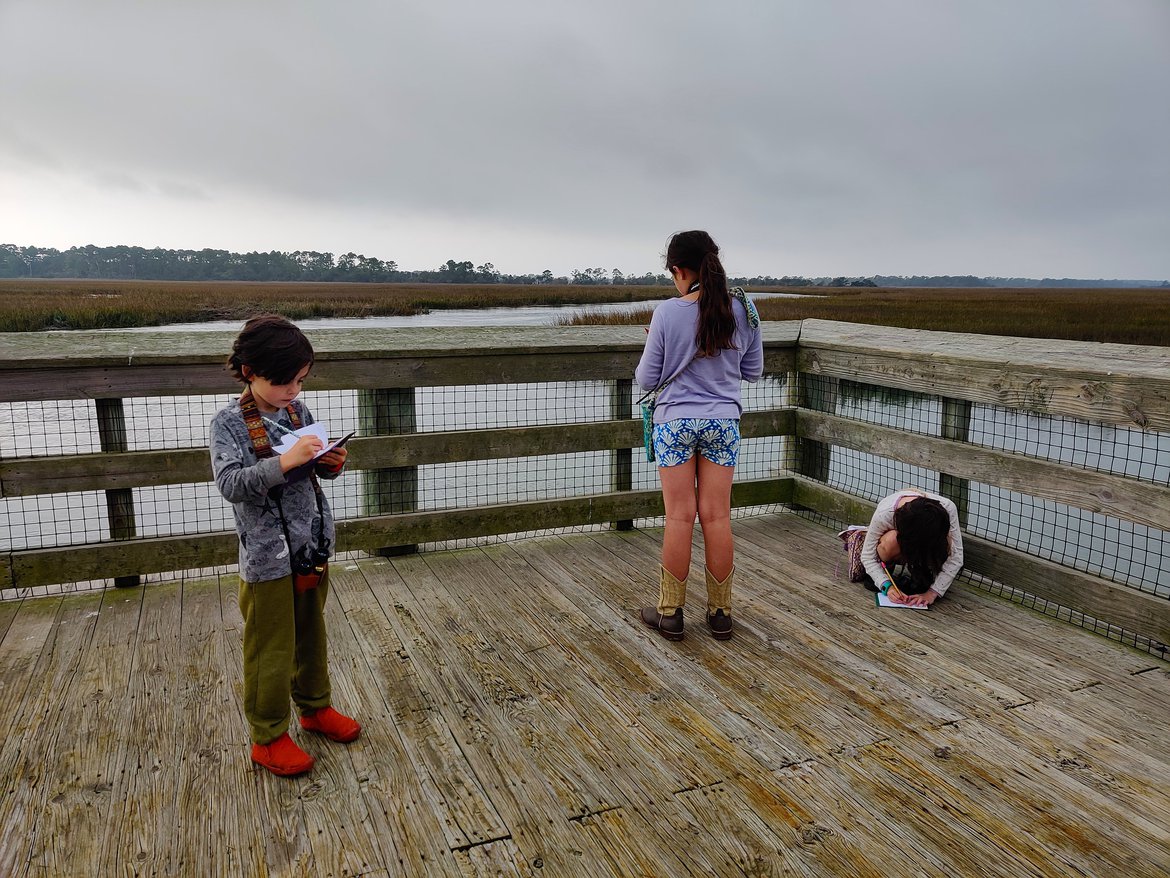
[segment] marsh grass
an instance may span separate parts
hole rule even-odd
[[[816,294],[800,298],[756,299],[763,320],[790,320],[814,318],[908,328],[1011,336],[1170,346],[1170,289],[984,289],[816,288]],[[592,313],[585,311],[562,323],[648,324],[650,313]],[[810,292],[805,288],[791,292]]]
[[[590,305],[668,298],[669,287],[595,286],[188,282],[53,280],[0,280],[0,332],[138,327],[184,322],[240,320],[259,312],[274,311],[295,319],[334,317],[405,316],[436,309],[581,305],[583,311],[559,322],[566,324],[649,324],[652,308],[631,312],[589,311]],[[901,327],[1011,336],[1040,337],[1170,346],[1170,289],[989,289],[799,288],[800,298],[757,299],[762,318],[769,320],[816,318]]]
[[[295,319],[334,317],[406,316],[441,309],[545,305],[550,306],[639,301],[667,296],[666,287],[618,286],[590,286],[298,283],[272,283],[57,280],[0,280],[0,332],[141,327],[176,323],[242,319],[268,310]]]

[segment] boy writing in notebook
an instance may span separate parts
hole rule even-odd
[[[332,708],[323,607],[328,593],[328,561],[335,535],[333,516],[317,480],[337,478],[348,454],[341,446],[317,458],[323,446],[318,437],[304,436],[282,455],[272,451],[283,435],[314,422],[306,404],[297,400],[314,359],[313,347],[299,329],[281,316],[266,315],[250,319],[234,342],[228,365],[234,377],[246,387],[240,397],[218,412],[211,423],[210,448],[216,487],[232,505],[239,541],[240,607],[243,618],[244,709],[253,742],[251,760],[277,775],[290,776],[309,772],[315,761],[289,737],[290,698],[298,707],[300,727],[339,742],[350,742],[360,735],[361,725]]]

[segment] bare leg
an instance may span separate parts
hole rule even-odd
[[[666,518],[661,565],[678,580],[685,580],[689,573],[694,522],[697,510],[696,489],[696,455],[685,463],[669,467],[660,467],[658,471],[662,487]]]
[[[730,519],[731,490],[735,467],[719,465],[698,455],[698,513],[704,538],[706,567],[714,577],[722,582],[734,567],[734,547]]]

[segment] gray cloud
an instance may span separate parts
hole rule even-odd
[[[1170,135],[1170,8],[1162,0],[975,2],[693,2],[299,3],[38,2],[0,4],[0,70],[6,123],[0,130],[0,174],[33,166],[63,192],[73,180],[136,181],[153,194],[141,202],[116,201],[113,227],[145,244],[354,248],[418,266],[465,253],[517,271],[597,265],[652,269],[666,235],[680,227],[707,226],[725,246],[735,273],[952,273],[1162,277],[1170,275],[1170,167],[1164,145]],[[0,220],[0,238],[31,243],[75,243],[44,238],[51,230],[9,218]],[[216,221],[230,207],[245,223]],[[314,234],[314,215],[333,223]]]

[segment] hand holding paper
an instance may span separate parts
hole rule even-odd
[[[278,454],[283,455],[291,451],[295,447],[299,440],[305,437],[314,437],[321,443],[321,447],[310,459],[316,459],[342,445],[355,434],[351,433],[331,443],[329,442],[327,429],[322,423],[318,422],[287,433],[281,437],[281,442],[273,447]]]

